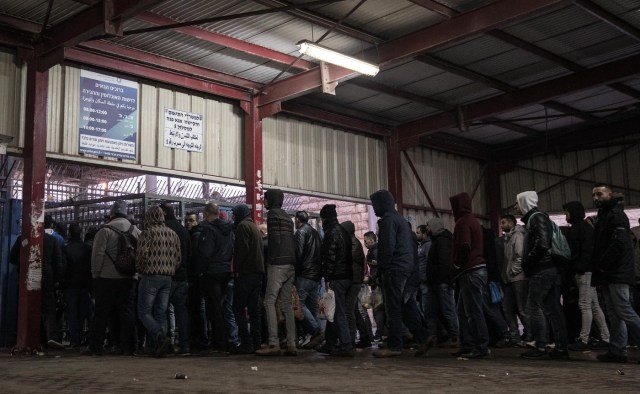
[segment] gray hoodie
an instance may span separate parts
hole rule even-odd
[[[116,260],[118,252],[118,234],[111,229],[102,227],[95,236],[93,243],[91,263],[92,278],[119,279],[130,279],[134,276],[126,276],[119,273],[116,269],[110,257]],[[116,228],[121,231],[125,232],[129,230],[131,223],[125,218],[115,218],[107,224]],[[132,230],[133,236],[137,238],[141,232],[137,227]],[[107,251],[109,256],[106,256]]]
[[[523,259],[525,228],[520,225],[516,225],[510,232],[505,234],[504,253],[505,262],[503,266],[503,272],[501,272],[501,276],[504,283],[510,283],[527,279],[526,278],[522,266]]]
[[[538,204],[538,194],[534,191],[525,191],[517,195],[517,202],[523,215],[525,215],[534,208],[536,208]]]

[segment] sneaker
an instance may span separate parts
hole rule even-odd
[[[359,349],[364,349],[372,347],[373,343],[369,340],[362,340],[357,343],[356,343],[355,347]]]
[[[497,341],[494,345],[495,348],[504,348],[509,347],[511,346],[509,338],[505,337]]]
[[[179,348],[179,349],[176,354],[179,356],[189,356],[191,355],[189,347],[185,347],[183,348]]]
[[[417,351],[414,353],[415,357],[421,357],[427,354],[428,351],[435,345],[437,341],[436,337],[432,335],[428,337],[426,341],[418,347]]]
[[[310,337],[309,341],[303,346],[303,349],[313,349],[319,345],[324,341],[324,336],[323,332],[320,331],[314,335]]]
[[[392,350],[388,348],[384,348],[386,349],[378,349],[373,352],[373,356],[377,358],[382,358],[397,357],[402,355],[402,351],[398,350]]]
[[[172,346],[171,339],[163,334],[159,334],[157,341],[158,344],[156,348],[155,355],[157,357],[165,357]]]
[[[255,352],[256,355],[261,356],[280,356],[281,354],[281,349],[279,346],[275,345],[270,345],[270,346],[263,348],[260,349]]]
[[[325,345],[317,347],[316,350],[318,353],[323,354],[330,354],[336,350],[332,347],[325,344]]]
[[[534,340],[530,341],[525,341],[525,343],[526,347],[532,348],[536,348],[536,341]]]
[[[568,351],[566,350],[553,349],[552,351],[548,353],[548,354],[551,359],[558,360],[569,360],[570,358]]]
[[[466,354],[468,354],[472,352],[472,349],[464,348],[462,348],[457,351],[449,354],[455,357],[460,357]]]
[[[81,355],[90,356],[102,356],[103,354],[103,349],[99,349],[91,347],[87,347],[87,348],[81,351]]]
[[[597,359],[602,362],[628,363],[628,357],[624,355],[619,355],[609,352],[605,353],[597,356]]]
[[[53,340],[48,340],[47,342],[47,346],[52,349],[62,350],[65,349],[65,346],[61,343],[57,341]]]
[[[586,351],[590,350],[590,349],[589,345],[580,340],[576,340],[576,341],[568,346],[568,349],[572,351]]]
[[[546,350],[544,349],[540,349],[536,348],[521,354],[520,357],[523,358],[533,360],[544,359],[548,358],[548,354]]]
[[[283,356],[294,357],[298,355],[297,350],[294,346],[293,348],[289,348],[282,353]]]
[[[329,354],[332,357],[351,357],[351,358],[355,356],[355,352],[352,348],[351,350],[335,350]]]
[[[485,351],[487,352],[481,352],[473,351],[467,354],[463,355],[462,356],[462,357],[470,359],[480,359],[490,357],[490,350]]]
[[[234,354],[239,355],[254,354],[256,351],[253,347],[249,345],[245,345],[241,344],[241,345],[234,349],[233,355]]]
[[[300,338],[297,344],[298,349],[299,348],[302,348],[309,343],[312,337],[312,335],[308,334],[301,338]]]
[[[589,341],[588,346],[593,350],[606,350],[608,349],[610,345],[608,341],[599,340],[592,337]]]

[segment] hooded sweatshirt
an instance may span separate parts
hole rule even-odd
[[[365,256],[361,242],[356,238],[355,233],[355,227],[354,223],[350,221],[346,221],[341,224],[344,229],[346,230],[350,237],[351,243],[352,262],[353,270],[353,284],[359,284],[363,283],[364,276],[365,272]]]
[[[426,222],[429,228],[431,241],[431,246],[428,253],[426,279],[428,284],[437,285],[450,283],[453,235],[450,231],[444,228],[444,224],[440,218],[431,218]]]
[[[379,229],[377,255],[378,269],[383,272],[390,270],[398,270],[408,274],[413,273],[415,267],[414,252],[414,243],[411,235],[411,231],[407,224],[406,220],[396,211],[394,198],[388,190],[379,190],[372,194],[370,197],[375,214],[380,218],[378,222]]]
[[[138,272],[145,275],[164,275],[173,276],[177,267],[181,264],[181,257],[180,240],[177,234],[164,224],[164,215],[160,207],[154,206],[149,208],[145,216],[145,228],[138,239],[138,246],[136,256],[136,266]]]
[[[192,244],[193,252],[192,256],[194,272],[198,276],[202,274],[218,274],[231,272],[231,264],[233,252],[233,223],[217,218],[212,221],[204,221],[199,224],[192,231]]]
[[[481,226],[477,219],[473,216],[471,208],[472,204],[470,196],[466,192],[450,197],[450,201],[456,222],[453,234],[453,266],[454,276],[458,276],[466,271],[479,268],[485,266],[484,252],[483,247],[483,231]]]
[[[585,222],[585,210],[583,204],[577,201],[572,201],[564,205],[563,209],[569,213],[569,222],[571,226],[565,234],[571,250],[571,269],[578,274],[582,274],[593,271],[592,261],[594,242],[594,230],[592,226]]]
[[[234,254],[233,262],[234,272],[241,276],[249,274],[264,273],[264,261],[262,239],[261,232],[250,217],[251,211],[248,206],[241,204],[232,209],[234,216],[235,229]]]
[[[553,229],[551,221],[546,213],[540,212],[537,207],[538,197],[536,191],[526,191],[517,195],[517,201],[521,211],[525,216],[521,219],[525,224],[525,243],[523,263],[523,267],[526,275],[530,276],[544,270],[556,267],[555,263],[550,252],[552,244]]]
[[[270,189],[265,194],[265,199],[269,210],[267,214],[268,252],[266,262],[272,265],[295,265],[296,261],[295,249],[294,224],[291,218],[282,208],[284,200],[284,194],[281,190],[275,189]]]

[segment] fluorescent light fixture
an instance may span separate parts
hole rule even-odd
[[[349,69],[365,75],[374,76],[379,72],[379,67],[377,66],[343,54],[306,40],[304,40],[297,43],[299,47],[299,52],[322,61]]]

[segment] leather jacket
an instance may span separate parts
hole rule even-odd
[[[528,277],[545,269],[556,267],[551,254],[552,239],[553,231],[551,221],[547,214],[539,211],[537,208],[533,208],[523,217],[523,221],[526,225],[525,245],[523,267],[525,273]]]
[[[344,228],[334,219],[323,221],[323,228],[325,235],[322,245],[322,263],[324,276],[326,281],[339,280],[353,280],[352,253],[352,245],[350,236]]]
[[[295,232],[296,250],[296,276],[316,281],[320,281],[322,277],[322,271],[321,248],[322,242],[317,231],[306,222]]]

